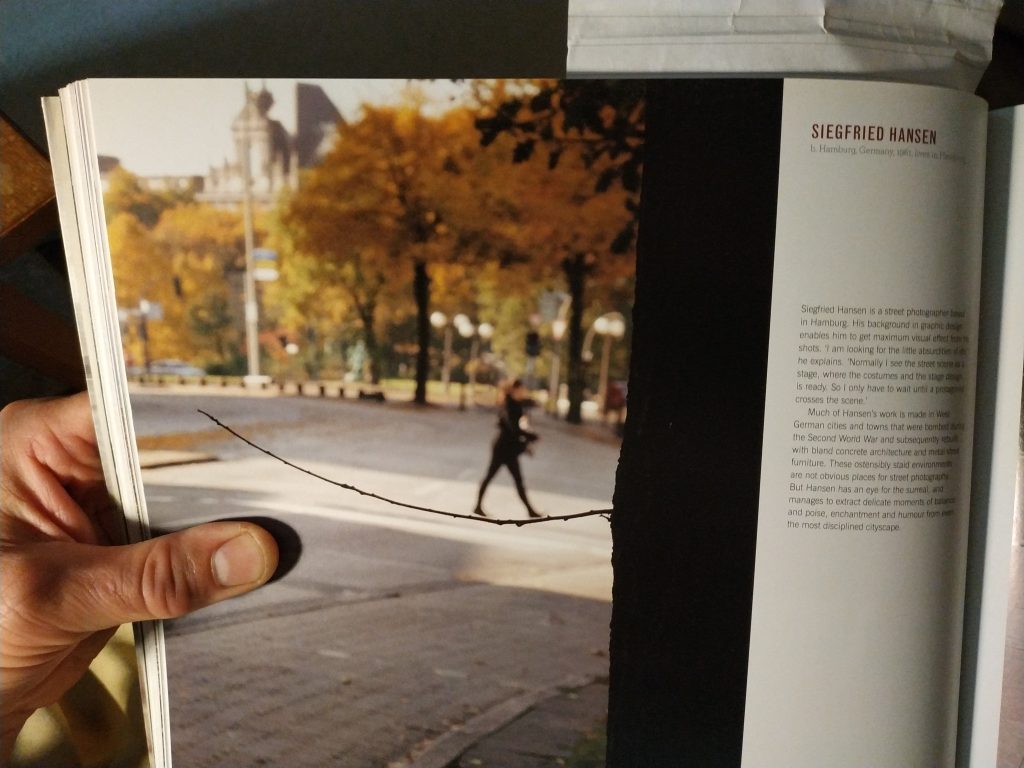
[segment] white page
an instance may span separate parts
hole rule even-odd
[[[981,100],[946,90],[798,81],[785,83],[780,178],[759,518],[743,758],[744,768],[951,765],[953,759],[969,486],[980,259],[985,112]]]
[[[87,95],[83,98],[84,85],[78,84],[62,89],[60,98],[44,99],[44,110],[69,277],[100,454],[108,491],[124,515],[126,539],[134,543],[148,537],[148,525],[127,392],[116,311],[112,296],[99,178],[95,171],[93,142]],[[170,766],[169,724],[167,719],[164,638],[160,622],[143,622],[134,624],[142,697],[143,716],[149,741],[151,768]]]
[[[465,696],[480,696],[485,721],[509,701],[509,676],[475,663],[472,677],[459,669],[469,656],[448,653],[446,641],[420,645],[417,618],[436,613],[394,602],[422,592],[416,580],[440,581],[455,588],[478,578],[501,596],[523,588],[544,605],[571,601],[588,623],[573,626],[566,643],[607,642],[611,587],[610,530],[602,518],[549,534],[553,526],[516,529],[477,525],[481,519],[436,522],[326,487],[244,446],[239,457],[227,445],[222,461],[146,469],[146,500],[154,528],[165,530],[241,513],[271,515],[292,524],[302,538],[302,559],[289,577],[247,596],[164,625],[167,633],[165,675],[147,693],[170,717],[156,730],[183,765],[249,765],[293,750],[298,726],[308,746],[291,763],[333,765],[341,753],[349,763],[393,764],[397,755],[433,748],[433,734],[446,732],[456,720],[470,733],[476,721],[454,694],[440,706],[431,697],[435,679],[465,681]],[[473,408],[474,397],[489,409],[494,397],[465,388],[465,409],[430,409],[429,418],[463,419],[488,439],[477,442],[439,426],[418,431],[369,425],[373,419],[408,419],[409,408],[354,398],[353,385],[342,399],[340,373],[329,375],[330,397],[297,398],[296,367],[286,357],[277,369],[265,360],[264,372],[287,381],[287,388],[241,388],[236,376],[196,376],[186,384],[133,381],[132,402],[121,405],[149,446],[137,452],[133,433],[125,432],[134,460],[152,450],[155,437],[176,442],[177,429],[199,441],[211,427],[196,405],[222,417],[250,433],[254,422],[301,421],[307,430],[330,426],[330,459],[318,464],[321,473],[388,495],[472,513],[480,446],[490,445],[495,422],[493,411]],[[100,80],[75,87],[88,92],[96,141],[93,153],[117,158],[152,190],[182,189],[206,169],[191,218],[211,213],[213,193],[235,184],[236,198],[218,213],[241,218],[237,195],[244,183],[237,172],[234,123],[251,90],[243,80]],[[545,469],[550,484],[537,490],[538,503],[550,509],[608,507],[618,449],[605,443],[581,444],[545,431]],[[380,107],[403,99],[405,81],[317,81],[347,120],[358,123],[364,104]],[[156,251],[164,266],[146,283],[147,302],[162,303],[162,314],[148,325],[152,363],[172,357],[156,340],[161,327],[182,333],[184,294],[176,297],[170,277],[174,254]],[[534,696],[572,684],[575,678],[528,662],[511,682]],[[411,725],[393,738],[368,738],[378,712],[360,704],[378,699],[384,686],[389,697],[387,718]],[[299,81],[267,81],[260,86],[282,99],[269,114],[285,123],[297,108]],[[336,620],[354,604],[409,624],[412,651],[395,644],[396,628],[381,619]],[[523,514],[511,489],[497,487],[483,501],[490,516]],[[419,86],[443,110],[465,85],[440,80]],[[119,260],[144,250],[122,247],[112,234],[113,249],[102,270],[129,279]],[[607,656],[574,652],[574,664],[607,676]],[[583,463],[601,477],[579,485],[572,470],[556,464],[558,459]],[[443,567],[418,563],[422,552],[445,552],[459,550]],[[567,564],[586,559],[585,573],[549,574],[551,560]],[[445,457],[427,470],[415,467],[401,449],[418,446],[416,459]],[[545,631],[542,626],[509,611],[514,630]],[[123,317],[142,302],[120,283]],[[409,673],[381,681],[380,665],[411,667]],[[443,624],[458,639],[466,635],[464,618]],[[461,330],[452,342],[459,353],[474,355]],[[361,652],[351,649],[368,631],[381,634]],[[438,600],[473,609],[463,596],[450,601],[433,585]],[[116,328],[114,292],[103,303]],[[201,349],[174,353],[203,364]],[[123,380],[126,366],[120,352],[112,363]],[[422,549],[411,555],[400,547],[414,539]],[[351,439],[348,425],[359,423],[367,430]],[[277,263],[285,272],[289,253],[284,248]],[[431,670],[428,652],[445,657]],[[125,339],[140,327],[125,321]],[[413,271],[392,268],[396,281]],[[271,244],[259,234],[256,245],[266,249]],[[511,704],[519,707],[530,697],[513,697]],[[336,440],[348,454],[336,458]],[[496,621],[477,625],[499,631]],[[322,302],[339,300],[324,290]],[[480,603],[489,612],[493,599]]]
[[[989,127],[989,158],[986,190],[985,277],[982,308],[981,361],[979,368],[978,424],[976,431],[974,498],[971,537],[971,576],[967,593],[964,659],[965,686],[961,701],[961,738],[958,744],[958,765],[982,767],[997,765],[1008,604],[1010,597],[1010,560],[1018,453],[1022,373],[1024,366],[1024,306],[1020,294],[1024,281],[1024,128],[1021,124],[1021,107],[991,113]]]

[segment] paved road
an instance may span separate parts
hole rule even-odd
[[[469,512],[495,428],[494,413],[306,399],[146,393],[133,396],[136,427],[143,446],[209,451],[219,461],[149,470],[143,474],[154,524],[168,527],[235,514],[272,516],[287,522],[301,534],[304,550],[298,566],[284,579],[255,594],[168,625],[168,649],[176,762],[188,766],[261,765],[370,767],[407,765],[441,738],[533,694],[602,679],[607,673],[607,636],[610,613],[610,537],[606,520],[594,518],[513,528],[447,519],[393,507],[322,484],[227,437],[194,410],[200,406],[282,456],[336,479],[417,504]],[[553,514],[609,507],[618,450],[614,443],[584,438],[563,425],[540,418],[535,425],[543,436],[536,458],[524,460],[524,471],[536,507]],[[494,517],[520,517],[524,514],[508,478],[498,476],[485,505]]]

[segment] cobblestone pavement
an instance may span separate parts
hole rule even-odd
[[[608,604],[535,591],[467,584],[460,588],[350,603],[170,636],[169,645],[173,734],[176,761],[186,766],[338,766],[378,768],[407,757],[439,736],[515,696],[587,674],[597,677],[607,673],[607,661],[601,641],[609,620]]]

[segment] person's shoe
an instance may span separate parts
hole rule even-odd
[[[487,515],[480,505],[478,504],[473,511],[473,514],[478,515],[482,517],[487,517]]]

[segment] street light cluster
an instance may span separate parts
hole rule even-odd
[[[430,316],[430,323],[436,329],[444,329],[444,351],[442,371],[442,380],[446,393],[449,389],[451,376],[452,333],[453,327],[462,338],[473,339],[469,360],[476,360],[479,355],[479,345],[481,340],[486,341],[492,337],[494,330],[493,324],[483,322],[475,325],[465,313],[458,313],[449,319],[447,315],[440,311],[434,311]],[[470,385],[475,385],[476,374],[475,369]]]
[[[494,329],[492,324],[485,322],[474,324],[466,314],[460,313],[453,316],[450,322],[446,314],[440,311],[434,311],[430,317],[431,325],[437,329],[443,328],[448,329],[454,327],[463,338],[470,338],[476,335],[486,341],[492,337]]]
[[[606,410],[609,374],[610,353],[612,341],[624,338],[626,328],[624,316],[619,312],[612,311],[604,314],[595,319],[584,341],[583,357],[587,363],[594,358],[590,347],[595,334],[603,337],[602,353],[597,398],[602,413]]]
[[[624,318],[620,312],[611,312],[600,316],[594,321],[593,326],[595,332],[601,336],[607,336],[616,339],[621,339],[625,333],[625,323]]]
[[[582,356],[585,362],[590,362],[594,357],[591,347],[595,334],[604,338],[604,348],[609,347],[612,340],[622,339],[625,334],[625,320],[622,314],[618,312],[608,312],[595,319],[587,333],[583,343]]]

